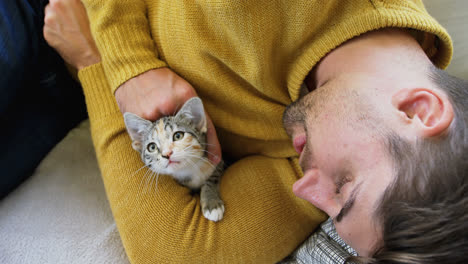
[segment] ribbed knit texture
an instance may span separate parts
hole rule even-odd
[[[122,117],[107,84],[101,64],[96,64],[79,72],[79,77],[84,89],[91,122],[91,131],[108,198],[129,259],[135,263],[273,263],[283,258],[295,248],[319,223],[325,219],[324,215],[305,202],[295,197],[289,189],[301,174],[296,159],[287,159],[253,156],[246,158],[230,167],[223,176],[221,187],[221,193],[226,205],[226,216],[221,222],[215,223],[205,219],[200,210],[199,195],[193,196],[187,188],[180,186],[167,176],[160,176],[156,186],[156,179],[151,177],[146,169],[139,170],[143,165],[138,155],[131,147],[131,142],[126,132]]]
[[[320,5],[311,0],[293,1],[137,1],[84,0],[91,21],[92,29],[104,62],[87,68],[78,74],[85,90],[94,142],[108,197],[129,259],[134,263],[274,263],[286,256],[306,238],[325,217],[309,204],[294,197],[290,187],[301,175],[294,152],[281,124],[282,114],[286,105],[297,99],[300,85],[313,66],[330,51],[348,39],[368,31],[384,27],[401,27],[419,29],[418,39],[426,52],[436,65],[444,69],[451,59],[452,45],[447,32],[432,18],[428,15],[420,1],[395,0],[391,1],[321,1]],[[198,196],[192,196],[187,189],[178,185],[167,176],[160,176],[156,190],[154,178],[150,178],[138,155],[133,149],[112,94],[118,86],[127,80],[150,69],[168,66],[195,87],[215,125],[224,151],[241,160],[228,169],[221,180],[221,194],[226,203],[226,217],[219,223],[209,222],[201,215]]]

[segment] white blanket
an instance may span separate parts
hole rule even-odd
[[[89,121],[85,121],[69,133],[65,139],[52,150],[39,166],[33,176],[12,193],[0,202],[0,263],[110,263],[114,264],[123,263],[128,263],[104,190],[90,136],[89,127]]]

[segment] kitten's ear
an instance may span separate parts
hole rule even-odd
[[[130,112],[126,112],[124,115],[124,121],[128,132],[132,140],[132,147],[136,150],[141,153],[142,151],[142,144],[146,136],[149,132],[152,126],[152,122],[142,118]]]
[[[202,101],[199,97],[193,97],[185,102],[185,103],[179,111],[176,116],[176,118],[186,118],[188,119],[196,126],[197,130],[201,131],[202,133],[206,133],[207,129],[207,122],[205,113]]]

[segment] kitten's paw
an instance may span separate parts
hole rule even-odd
[[[216,199],[215,199],[208,201],[206,204],[202,205],[202,211],[205,218],[212,221],[216,222],[222,219],[224,214],[225,209],[223,201]]]

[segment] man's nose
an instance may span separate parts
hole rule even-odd
[[[320,175],[320,171],[317,169],[311,169],[306,171],[304,176],[296,182],[293,186],[293,191],[295,195],[312,203],[314,206],[328,214],[328,215],[333,217],[337,215],[341,209],[340,205],[335,198],[336,194],[336,188],[332,180],[327,178],[325,175]]]

